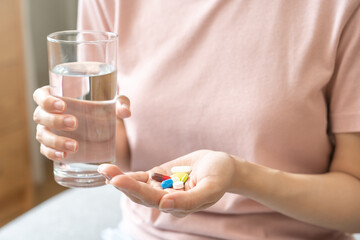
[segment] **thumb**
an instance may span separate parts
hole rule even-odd
[[[130,105],[130,101],[128,97],[121,95],[123,96],[119,96],[116,103],[116,113],[117,117],[123,119],[123,118],[127,118],[131,116]]]

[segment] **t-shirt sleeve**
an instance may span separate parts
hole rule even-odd
[[[104,1],[94,0],[79,0],[78,6],[77,29],[80,30],[86,30],[103,31],[112,32],[114,28],[114,21],[115,1],[111,0]]]
[[[337,51],[336,63],[332,81],[329,86],[329,111],[330,129],[332,133],[360,132],[360,8],[359,6],[353,11],[342,32]]]

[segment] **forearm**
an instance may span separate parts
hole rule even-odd
[[[324,174],[297,174],[284,172],[242,161],[236,158],[237,173],[230,191],[234,193],[241,194],[257,201],[279,212],[299,220],[324,227],[336,229],[348,232],[360,232],[360,181],[353,176],[338,172],[331,172]]]
[[[127,136],[126,131],[123,120],[117,119],[116,124],[116,165],[119,166],[122,171],[129,171],[130,169],[130,151]]]

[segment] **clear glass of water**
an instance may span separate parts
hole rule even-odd
[[[64,161],[54,161],[54,178],[57,183],[66,187],[94,187],[104,185],[106,180],[96,171],[99,164],[106,163],[115,163],[116,146],[115,142],[116,136],[116,124],[115,105],[118,94],[116,73],[117,53],[117,34],[108,32],[78,31],[64,31],[53,33],[47,36],[50,90],[51,94],[63,100],[66,104],[65,114],[70,114],[78,118],[78,128],[74,131],[66,131],[52,130],[55,134],[77,140],[79,144],[78,151],[74,153],[68,153]]]

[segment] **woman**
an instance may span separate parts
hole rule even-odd
[[[133,239],[353,239],[349,233],[360,231],[360,51],[360,2],[356,0],[340,1],[219,1],[115,1],[88,0],[79,2],[78,29],[111,31],[119,34],[118,83],[123,94],[117,107],[118,125],[117,133],[118,165],[101,165],[99,171],[116,187],[129,197],[123,204],[123,228]],[[64,123],[66,104],[48,94],[48,86],[34,92],[34,98],[39,106],[33,116],[38,125],[37,137],[41,145],[41,153],[54,161],[63,161],[58,156],[67,156],[66,142],[78,143],[51,133],[51,129],[63,129],[67,126],[76,126],[76,119]],[[166,191],[148,176],[151,172],[169,174],[171,166],[192,165],[192,171],[184,191]]]

